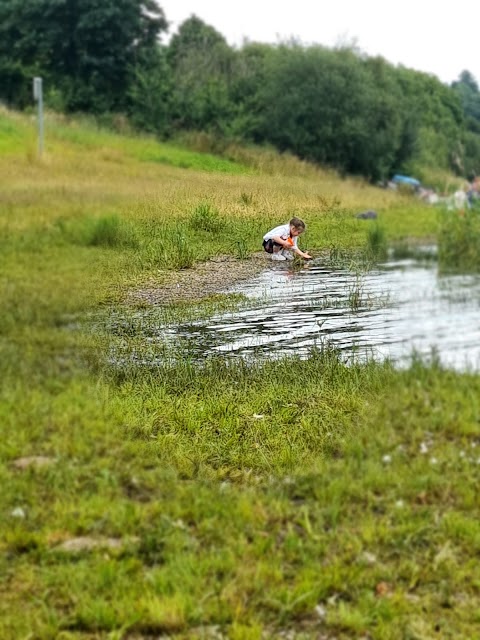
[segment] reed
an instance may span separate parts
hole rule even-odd
[[[468,210],[462,211],[442,211],[440,219],[438,238],[438,258],[440,268],[444,270],[452,270],[464,272],[476,272],[480,270],[480,216],[476,210]]]

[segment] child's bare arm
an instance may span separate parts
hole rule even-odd
[[[296,254],[305,259],[312,259],[312,256],[309,254],[305,252],[302,252],[298,247],[294,249],[294,250]]]
[[[281,245],[284,248],[290,250],[292,249],[292,245],[289,241],[284,239],[280,236],[273,236],[272,240],[277,244]]]

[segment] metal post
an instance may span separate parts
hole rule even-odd
[[[38,103],[38,148],[39,156],[41,157],[43,152],[44,144],[44,136],[43,113],[43,95],[42,78],[36,76],[33,80],[33,97]]]

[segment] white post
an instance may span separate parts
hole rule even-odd
[[[33,80],[33,94],[34,100],[38,102],[38,144],[38,148],[39,156],[41,157],[43,152],[44,142],[43,110],[43,95],[42,78],[36,76]]]

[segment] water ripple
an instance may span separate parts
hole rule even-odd
[[[414,351],[427,358],[434,348],[443,364],[459,369],[480,367],[480,278],[475,275],[439,275],[435,264],[406,260],[387,263],[361,276],[345,269],[329,269],[323,265],[311,263],[299,272],[280,265],[272,266],[257,277],[233,289],[249,298],[251,304],[237,312],[220,314],[202,322],[176,325],[175,332],[178,337],[187,338],[198,354],[227,353],[244,357],[253,354],[273,358],[285,355],[305,355],[315,345],[326,340],[348,356],[390,358],[400,363],[406,361]]]

